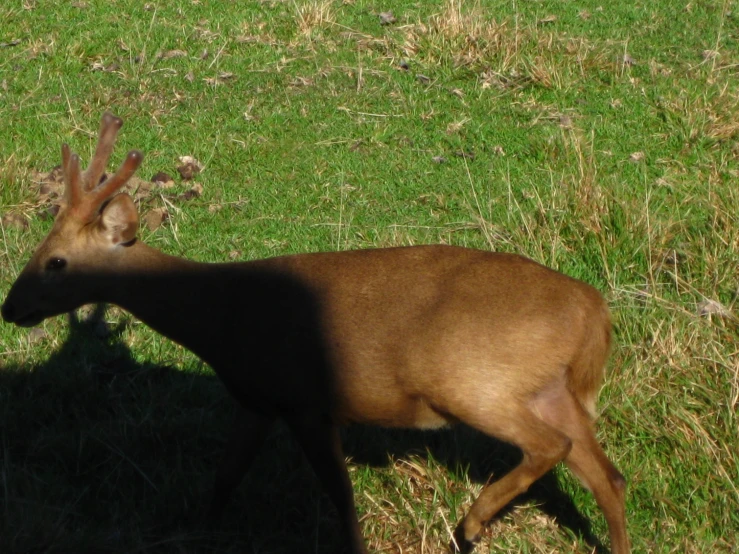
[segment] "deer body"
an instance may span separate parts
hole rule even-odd
[[[524,461],[509,474],[485,488],[454,535],[459,551],[470,551],[486,521],[559,461],[565,461],[596,497],[608,521],[613,553],[629,553],[624,514],[624,480],[596,443],[592,423],[610,342],[610,319],[603,297],[592,287],[519,256],[444,246],[427,246],[295,255],[233,264],[202,264],[163,254],[135,240],[138,217],[129,196],[108,193],[85,204],[107,161],[120,120],[104,115],[98,152],[83,180],[76,158],[64,150],[69,205],[61,210],[53,228],[11,290],[1,312],[5,319],[25,326],[90,302],[109,302],[121,306],[160,333],[186,347],[212,366],[240,406],[225,460],[216,477],[211,513],[217,515],[249,466],[275,418],[285,419],[338,510],[350,553],[366,553],[356,518],[351,487],[336,428],[345,423],[360,422],[390,427],[437,428],[460,421],[521,448]],[[110,180],[124,181],[140,163],[140,155],[134,152]]]

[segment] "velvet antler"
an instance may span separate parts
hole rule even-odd
[[[71,152],[67,144],[62,145],[62,163],[67,209],[81,219],[90,219],[95,216],[101,205],[128,181],[142,163],[143,155],[140,151],[134,150],[130,151],[118,171],[98,185],[113,149],[118,131],[124,122],[107,111],[102,117],[96,151],[86,171],[81,173],[79,156]]]

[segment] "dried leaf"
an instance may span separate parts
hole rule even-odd
[[[53,202],[63,196],[64,192],[64,186],[63,179],[61,175],[61,166],[48,173],[33,173],[32,176],[33,181],[39,184],[38,193],[40,202]]]
[[[166,59],[164,60],[175,58],[185,57],[188,55],[186,51],[178,49],[175,49],[162,53],[161,52],[157,54],[157,59]]]
[[[186,201],[201,196],[203,191],[203,186],[198,183],[193,183],[192,188],[181,195],[180,196],[181,199]]]
[[[454,155],[461,158],[470,160],[474,160],[475,156],[474,152],[471,150],[466,151],[461,149],[454,152]]]
[[[470,120],[469,118],[465,118],[459,121],[452,122],[447,125],[446,132],[447,134],[451,134],[458,133]]]
[[[23,215],[11,212],[9,212],[2,216],[1,221],[3,227],[13,227],[21,229],[27,229],[29,225],[27,219]]]
[[[148,229],[153,232],[161,226],[163,222],[167,219],[169,215],[166,207],[159,207],[151,210],[144,215],[143,219]]]
[[[389,25],[396,22],[396,18],[391,10],[386,12],[379,13],[380,25],[384,26]]]
[[[565,129],[572,129],[573,125],[571,117],[567,115],[561,115],[559,119],[560,127],[564,128]]]
[[[49,206],[38,211],[36,215],[42,220],[44,221],[48,219],[55,219],[60,209],[60,204],[53,204]]]
[[[203,80],[207,83],[215,86],[220,85],[229,80],[235,78],[235,74],[228,72],[220,72],[216,77],[204,78]]]
[[[98,71],[106,72],[110,73],[114,72],[118,70],[120,66],[117,62],[111,62],[110,64],[106,65],[99,61],[96,61],[91,64],[91,71],[95,72]]]
[[[234,260],[238,259],[241,255],[242,254],[241,251],[237,250],[232,250],[234,251],[229,252],[228,256],[230,260]]]
[[[142,202],[151,196],[153,184],[136,176],[132,176],[124,186],[123,191],[132,195],[136,203],[140,205]]]
[[[290,85],[295,87],[302,86],[310,86],[314,84],[314,82],[312,79],[305,77],[297,76],[291,81]]]
[[[176,168],[183,180],[188,180],[192,179],[194,175],[198,174],[202,170],[203,166],[198,160],[191,156],[183,156],[179,158],[181,165]]]
[[[197,37],[208,42],[212,42],[218,38],[221,35],[206,28],[209,23],[208,21],[203,19],[198,22],[194,29],[195,33]]]
[[[405,136],[401,136],[398,140],[398,145],[402,147],[410,148],[414,148],[415,146],[415,142],[412,138]]]
[[[710,317],[714,315],[721,317],[734,318],[734,317],[730,310],[716,300],[710,299],[703,299],[697,306],[697,313],[701,316]]]
[[[627,53],[625,53],[623,57],[623,61],[624,65],[627,65],[632,66],[637,64],[636,60]]]
[[[29,341],[31,344],[36,343],[48,337],[48,334],[46,330],[40,327],[34,327],[29,331],[28,336]]]
[[[629,159],[632,162],[636,163],[644,160],[645,156],[644,152],[638,151],[630,154]]]
[[[155,184],[158,188],[167,189],[174,187],[175,183],[172,177],[168,174],[160,171],[151,178],[151,182]]]
[[[51,171],[46,174],[45,180],[50,181],[57,183],[64,184],[64,179],[63,168],[61,164],[54,166]]]

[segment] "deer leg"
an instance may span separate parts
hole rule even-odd
[[[551,390],[539,397],[535,403],[537,412],[543,420],[563,433],[572,440],[572,447],[564,461],[585,486],[592,492],[608,523],[612,554],[629,554],[630,550],[626,528],[625,507],[625,479],[606,456],[596,439],[591,418],[566,387],[562,386]]]
[[[567,465],[586,487],[592,492],[608,523],[611,546],[612,554],[630,554],[630,548],[626,528],[625,505],[625,497],[626,481],[622,475],[604,454],[594,435],[588,437],[582,437],[574,442],[572,450],[565,460]]]
[[[345,549],[351,554],[368,554],[360,530],[354,503],[353,490],[343,454],[338,427],[330,422],[306,418],[288,422],[320,482],[337,509],[343,534],[345,538]]]
[[[274,421],[273,417],[268,417],[245,410],[241,406],[237,406],[233,424],[229,435],[226,450],[226,454],[216,473],[210,505],[206,520],[213,523],[219,520],[227,503],[233,492],[243,479],[257,453],[260,449]]]
[[[526,491],[531,484],[548,471],[569,453],[572,444],[569,438],[543,421],[529,410],[508,415],[505,420],[505,428],[500,421],[492,424],[473,424],[473,426],[489,435],[501,438],[519,447],[523,453],[523,458],[520,464],[505,476],[484,488],[455,532],[452,550],[464,553],[471,552],[479,540],[482,528],[496,513],[513,499]]]
[[[563,427],[565,431],[573,440],[573,447],[564,461],[584,485],[592,492],[608,523],[612,554],[629,554],[630,548],[626,529],[625,500],[626,480],[606,456],[596,439],[590,419],[573,399],[574,407]]]

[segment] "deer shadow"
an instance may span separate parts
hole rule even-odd
[[[339,538],[334,510],[285,426],[276,426],[217,529],[204,529],[192,525],[192,513],[199,513],[224,448],[226,434],[231,424],[232,404],[218,378],[199,362],[187,363],[184,368],[137,361],[125,341],[128,319],[112,328],[105,326],[103,308],[99,307],[86,321],[71,314],[68,339],[47,359],[37,366],[3,366],[0,374],[0,552],[93,551],[120,552],[144,551],[245,552],[334,552]],[[353,426],[344,431],[345,453],[357,463],[382,468],[392,459],[428,455],[455,472],[464,470],[472,481],[482,483],[505,474],[521,460],[517,449],[462,426],[438,432],[402,431]],[[599,552],[607,552],[550,472],[497,516],[524,502],[533,502]]]

